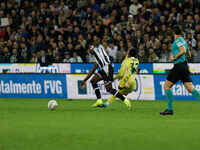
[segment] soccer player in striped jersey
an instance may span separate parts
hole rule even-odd
[[[114,70],[113,65],[103,47],[100,43],[100,39],[96,36],[94,36],[94,39],[93,46],[91,46],[90,50],[93,55],[94,55],[96,62],[91,70],[82,82],[80,86],[82,87],[80,88],[85,88],[85,84],[87,80],[91,77],[97,68],[99,67],[100,69],[93,77],[90,82],[91,83],[96,95],[97,99],[96,103],[92,106],[95,107],[97,107],[103,104],[103,100],[102,102],[100,91],[97,83],[102,80],[104,80],[105,88],[106,86],[106,91],[114,95],[125,103],[128,109],[131,109],[131,105],[130,100],[126,98],[115,89],[113,87],[112,89],[113,75]]]
[[[127,53],[126,57],[123,61],[121,65],[121,67],[118,74],[114,77],[114,80],[121,78],[121,80],[118,87],[119,90],[118,91],[120,94],[127,95],[133,91],[134,91],[136,86],[136,82],[135,77],[137,72],[138,74],[139,70],[138,66],[139,64],[139,60],[136,58],[135,58],[137,54],[137,50],[135,48],[131,48]],[[107,102],[102,105],[101,107],[106,107],[110,104],[115,101],[116,97],[115,95],[112,95]]]

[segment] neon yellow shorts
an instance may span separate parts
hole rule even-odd
[[[129,79],[126,77],[122,78],[119,84],[119,87],[123,87],[123,88],[118,90],[120,94],[127,95],[133,91],[134,91],[136,86],[136,82],[135,78],[131,76]]]

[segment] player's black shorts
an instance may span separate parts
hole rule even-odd
[[[104,66],[100,71],[99,69],[98,73],[101,77],[103,81],[104,79],[104,83],[107,84],[111,82],[113,82],[113,77],[114,69],[112,65],[110,64],[106,66]]]
[[[170,81],[175,84],[176,83],[177,83],[180,79],[182,83],[188,82],[192,82],[192,80],[190,76],[189,66],[188,65],[186,61],[184,63],[176,64],[174,66],[171,70],[167,78],[168,81]]]

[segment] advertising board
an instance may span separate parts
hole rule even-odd
[[[167,99],[165,97],[164,84],[167,77],[167,75],[154,75],[154,83],[155,99],[158,100],[163,100]],[[172,90],[173,98],[175,100],[195,100],[195,98],[189,93],[188,92],[184,86],[181,82],[180,80],[179,82],[174,85],[171,90]],[[191,77],[193,81],[194,85],[196,89],[196,90],[200,92],[200,76],[198,75],[191,75]]]
[[[169,72],[173,67],[173,63],[153,63],[153,73],[158,74],[164,74],[169,73]],[[200,73],[200,63],[189,63],[190,72],[195,74],[196,73]]]
[[[0,74],[0,97],[13,98],[67,98],[67,94],[66,85],[67,83],[66,79],[66,75],[58,74],[9,74]]]
[[[96,99],[96,97],[92,87],[89,81],[87,81],[85,90],[80,88],[80,83],[82,82],[86,75],[87,74],[68,74],[67,77],[67,88],[68,98],[71,99]],[[153,100],[155,99],[154,92],[153,75],[137,75],[136,78],[136,87],[135,91],[128,95],[127,97],[131,98],[133,100]],[[112,95],[106,91],[105,87],[103,81],[99,82],[99,88],[103,99],[107,99]],[[121,80],[115,80],[115,81],[113,84],[113,88],[118,89],[118,85],[120,81]]]

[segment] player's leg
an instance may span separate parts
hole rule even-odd
[[[94,91],[95,91],[95,96],[96,94],[97,99],[96,103],[91,106],[96,107],[99,105],[102,105],[103,104],[103,100],[102,102],[100,91],[97,83],[101,80],[102,80],[101,76],[98,75],[100,74],[95,74],[93,78],[92,78],[90,82],[92,86]]]
[[[173,82],[166,80],[164,86],[165,93],[168,105],[168,110],[173,110],[173,106],[172,103],[173,97],[172,93],[171,88],[174,84]]]
[[[127,95],[133,91],[134,91],[134,90],[136,86],[136,82],[134,78],[132,77],[127,80],[127,78],[125,77],[123,78],[122,78],[119,84],[118,88],[119,88],[118,92],[122,95]],[[112,95],[108,100],[105,104],[104,102],[104,107],[106,107],[115,101],[116,97],[117,96]]]
[[[118,98],[123,101],[125,100],[125,97],[116,90],[117,89],[112,88],[112,83],[109,83],[105,85],[106,89],[106,91],[110,93]]]
[[[121,88],[123,86],[124,87],[126,83],[125,84],[124,80],[121,80],[119,84],[119,89],[118,87],[119,90],[118,91],[122,96],[123,94],[124,89]],[[104,105],[107,107],[107,106],[115,101],[116,97],[115,95],[112,95]],[[122,82],[123,82],[123,83],[122,84]],[[121,87],[120,86],[121,84]]]
[[[131,105],[130,100],[126,98],[116,90],[117,89],[112,88],[112,83],[109,83],[105,85],[107,92],[108,92],[115,96],[121,100],[124,101],[124,102],[128,109],[131,109]]]
[[[173,82],[166,80],[164,86],[165,93],[168,105],[168,110],[167,108],[164,112],[160,112],[161,115],[173,115],[173,107],[172,100],[173,102],[173,97],[172,93],[171,88],[174,84]]]
[[[190,74],[189,67],[185,67],[185,71],[186,70],[184,75],[182,76],[181,80],[188,92],[191,93],[200,103],[200,94],[194,87],[193,83],[192,82],[192,78],[191,80]]]
[[[107,101],[107,102],[103,104],[103,107],[106,107],[112,103],[116,100],[116,96],[114,95],[112,95]],[[124,89],[120,90],[118,90],[119,93],[123,95],[123,93]]]
[[[168,106],[168,110],[167,108],[164,112],[160,112],[161,115],[173,115],[173,97],[172,93],[171,88],[174,84],[176,84],[181,77],[180,71],[180,67],[176,65],[176,66],[173,67],[170,72],[165,82],[164,87],[166,98]]]
[[[200,94],[194,87],[193,83],[191,82],[185,82],[184,85],[188,92],[191,93],[200,103]]]

